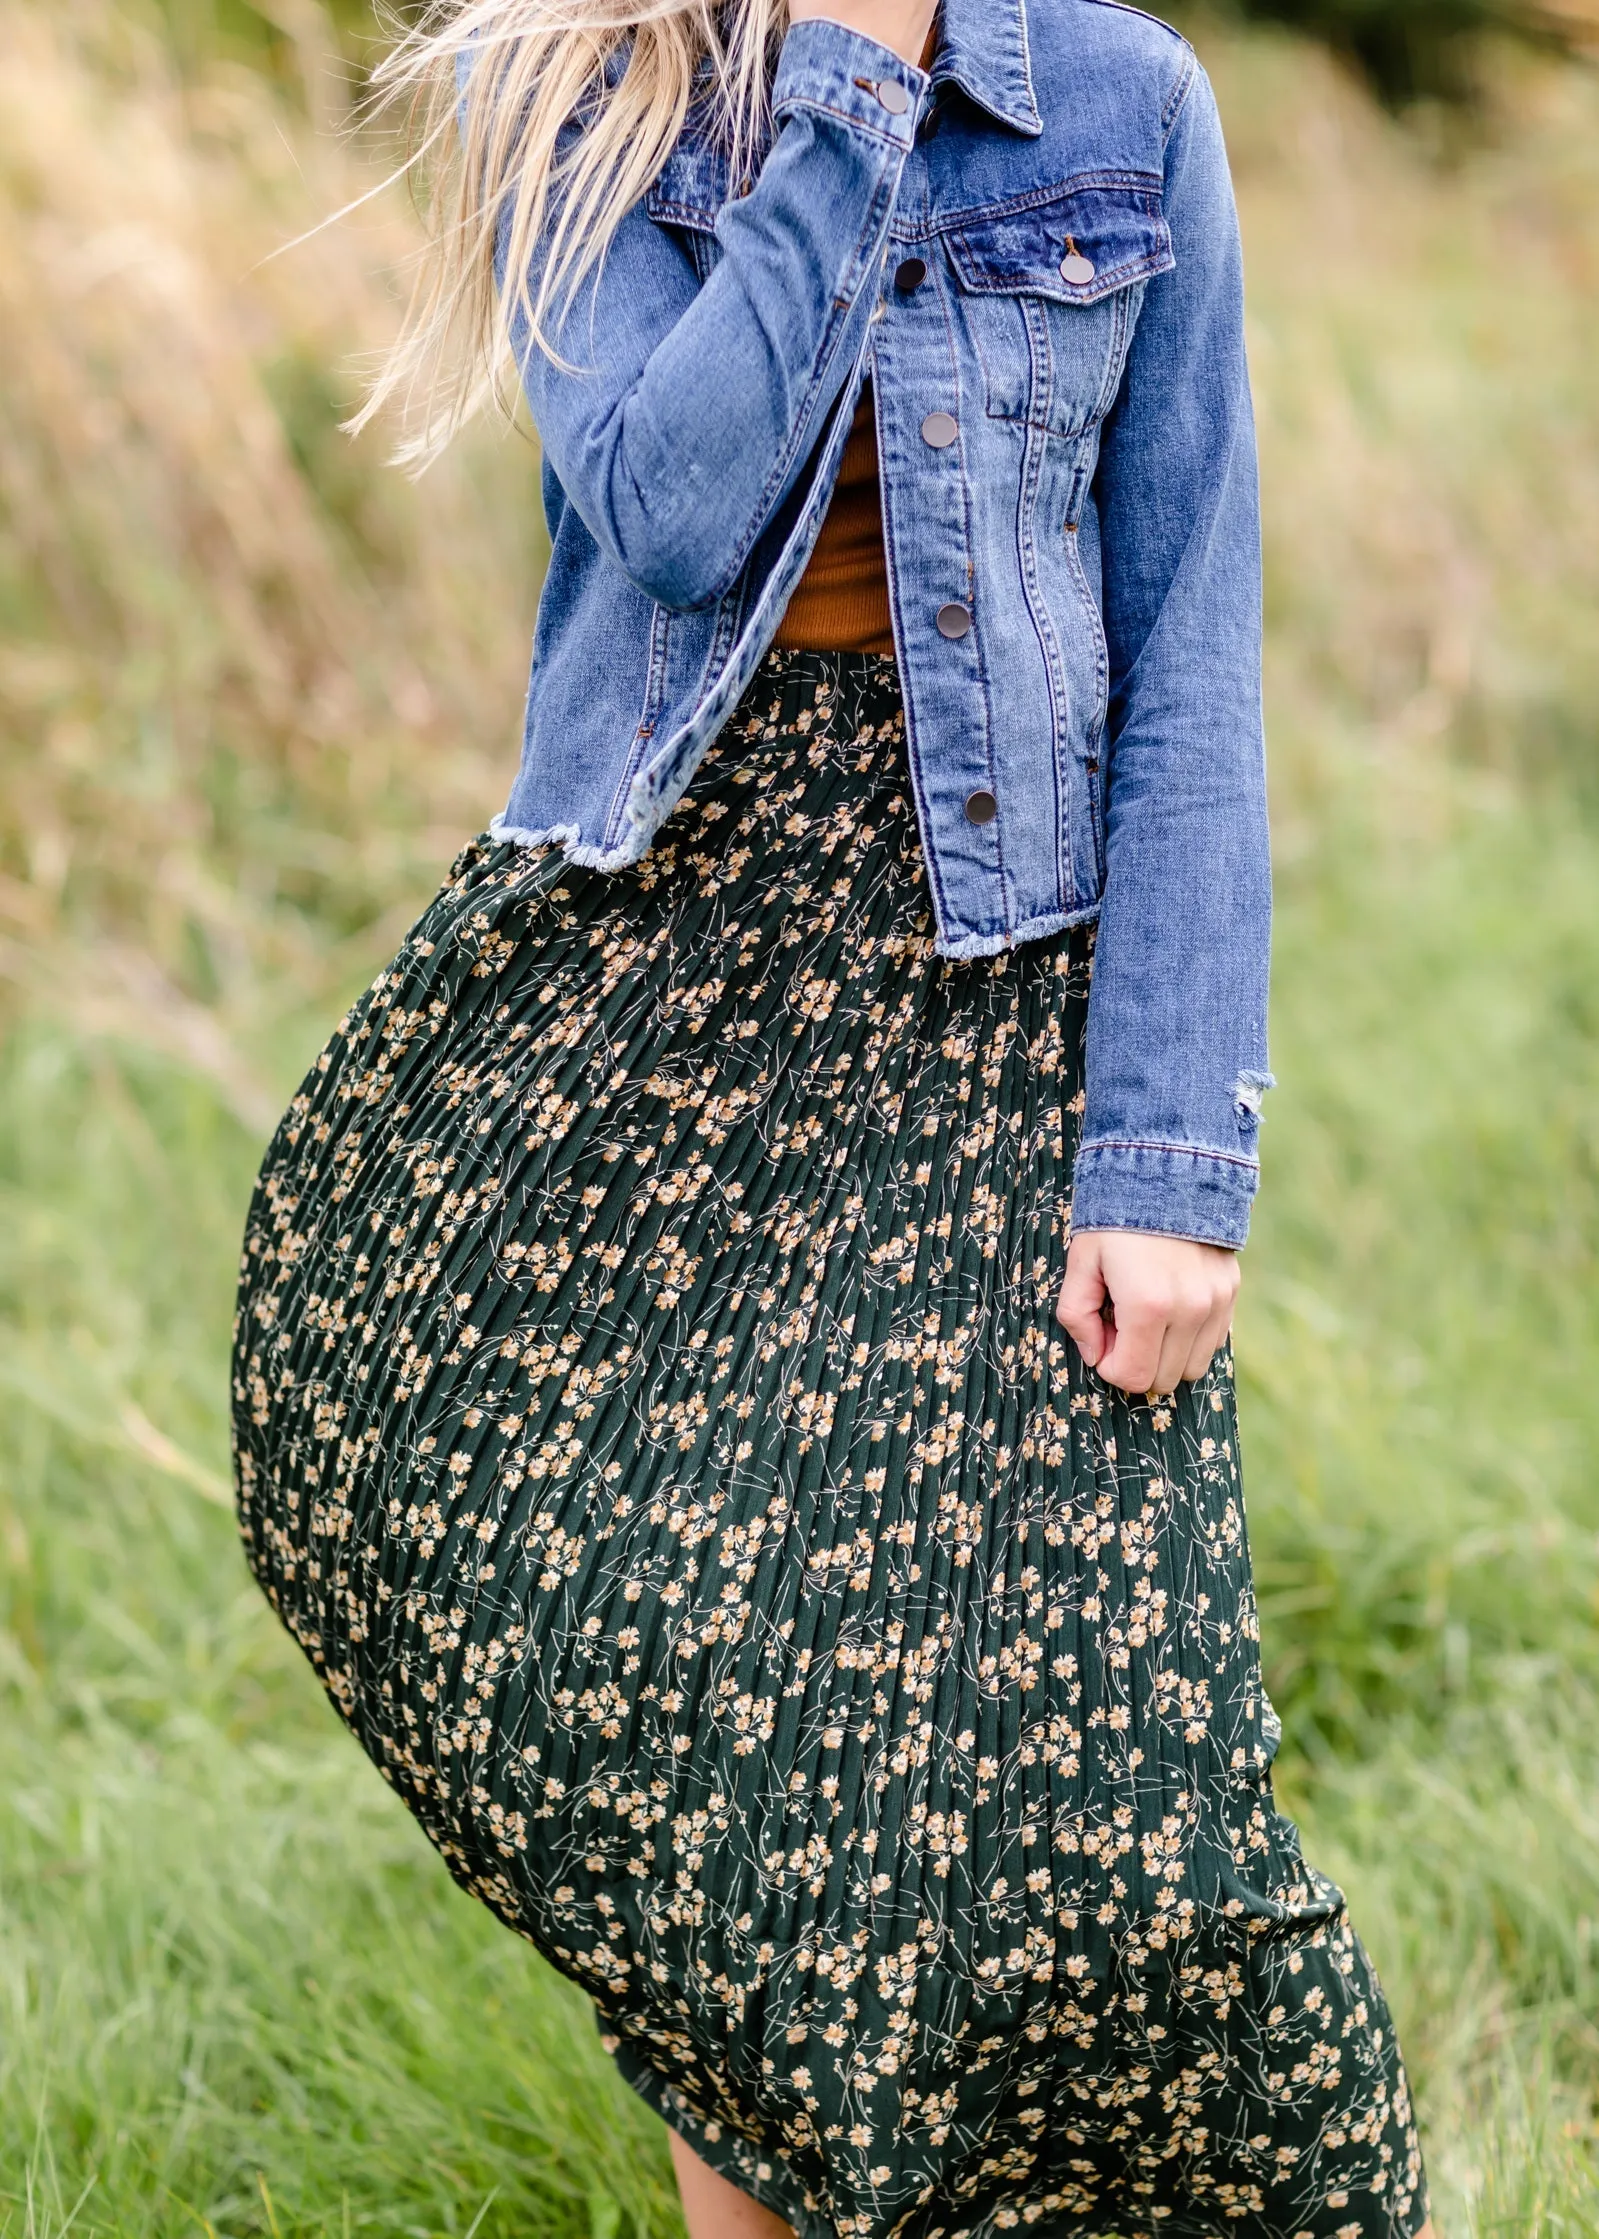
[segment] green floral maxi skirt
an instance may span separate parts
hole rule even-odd
[[[1392,2023],[1336,1887],[1306,1864],[1268,1785],[1276,1725],[1262,1689],[1228,1370],[1156,1404],[1129,1401],[1088,1372],[1052,1317],[1066,1241],[1092,939],[1081,929],[984,962],[936,957],[892,661],[775,654],[646,859],[608,876],[508,842],[471,845],[393,963],[340,1025],[271,1143],[248,1223],[233,1373],[240,1514],[251,1565],[345,1718],[465,1885],[588,1991],[626,2076],[702,2156],[813,2239],[955,2239],[1025,2224],[1085,2234],[1409,2239],[1426,2215],[1419,2154]]]

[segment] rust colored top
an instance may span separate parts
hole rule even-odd
[[[811,558],[791,598],[775,640],[778,647],[893,654],[894,649],[882,517],[872,388],[865,388],[846,443],[838,482]]]

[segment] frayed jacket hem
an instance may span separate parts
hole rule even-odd
[[[575,866],[608,873],[632,866],[646,855],[665,819],[664,815],[647,830],[636,824],[618,845],[610,848],[580,841],[580,827],[571,824],[532,828],[510,822],[503,814],[491,821],[489,836],[494,842],[526,847],[561,847],[565,861]],[[934,953],[953,961],[979,960],[1098,919],[1101,905],[1097,899],[1078,909],[1040,914],[1011,929],[991,933],[935,934]]]
[[[1076,910],[1046,913],[1027,920],[1017,927],[990,934],[947,935],[939,931],[934,943],[935,953],[952,960],[973,960],[995,956],[1011,949],[1095,920],[1099,917],[1101,904],[1097,900]]]
[[[502,814],[494,819],[489,828],[489,837],[495,842],[529,848],[561,847],[565,861],[575,866],[606,872],[622,869],[639,860],[647,849],[629,840],[612,849],[581,841],[579,825],[558,825],[537,829],[512,824]]]

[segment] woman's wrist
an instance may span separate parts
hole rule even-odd
[[[936,13],[936,0],[790,0],[790,22],[826,19],[877,42],[913,66],[919,66]]]

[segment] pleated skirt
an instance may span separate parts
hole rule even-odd
[[[1093,940],[1084,928],[981,962],[937,957],[892,660],[776,653],[643,862],[608,876],[490,838],[469,846],[394,961],[340,1023],[269,1147],[245,1237],[233,1377],[239,1510],[249,1562],[339,1710],[463,1883],[590,1994],[623,2073],[703,2157],[806,2234],[961,2239],[1020,2224],[1087,2233],[1408,2239],[1426,2215],[1419,2152],[1392,2024],[1337,1887],[1307,1865],[1269,1786],[1276,1725],[1261,1684],[1229,1364],[1160,1402],[1130,1401],[1089,1372],[1052,1317],[1068,1235]]]

